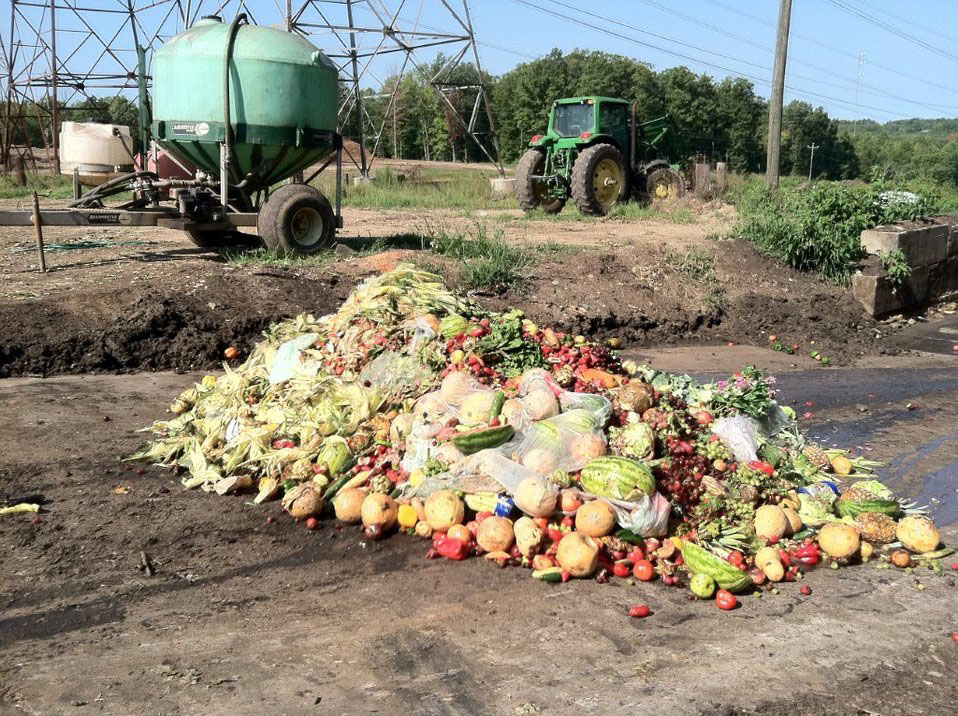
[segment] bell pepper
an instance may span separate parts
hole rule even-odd
[[[435,548],[440,555],[448,559],[460,561],[466,559],[470,550],[470,545],[459,539],[445,537],[436,541]]]
[[[751,461],[747,464],[750,468],[764,472],[766,475],[771,476],[774,474],[775,468],[771,465],[765,462],[756,460],[755,461]]]

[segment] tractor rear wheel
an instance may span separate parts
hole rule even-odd
[[[576,206],[582,214],[597,215],[607,215],[615,204],[625,199],[628,194],[628,176],[622,154],[611,144],[600,143],[587,148],[578,155],[573,166],[572,179],[572,197]]]
[[[266,247],[282,256],[303,256],[318,253],[328,248],[335,241],[336,223],[335,215],[328,199],[319,191],[311,186],[300,184],[288,184],[280,187],[271,194],[263,206],[257,219],[257,230]]]
[[[530,148],[523,155],[517,165],[515,179],[515,194],[522,211],[529,212],[541,207],[546,214],[552,214],[560,212],[564,206],[565,200],[553,199],[548,196],[546,185],[542,182],[533,181],[531,177],[535,175],[542,175],[546,161],[546,154],[542,149]]]
[[[685,183],[683,177],[676,171],[668,167],[660,167],[649,173],[646,180],[647,191],[652,201],[663,201],[684,196],[685,192]]]

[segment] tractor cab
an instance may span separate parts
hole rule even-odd
[[[662,154],[670,140],[671,124],[667,116],[640,123],[636,121],[634,103],[621,99],[599,96],[584,96],[556,100],[551,107],[546,133],[533,136],[528,150],[519,162],[516,173],[516,193],[520,206],[527,211],[540,208],[548,213],[559,212],[570,197],[583,214],[606,215],[615,204],[624,201],[632,194],[644,195],[658,200],[684,194],[684,182],[681,176]]]
[[[609,140],[625,153],[629,152],[630,132],[630,104],[625,100],[603,97],[578,97],[558,100],[554,103],[550,114],[548,134],[541,139],[548,141],[568,140],[563,145],[572,145],[591,142],[603,138]]]

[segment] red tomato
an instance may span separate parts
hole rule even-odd
[[[633,563],[633,564],[637,562],[645,559],[645,553],[640,547],[636,547],[628,554],[627,559]]]
[[[734,609],[738,606],[738,602],[735,596],[727,590],[721,589],[716,592],[716,596],[715,598],[717,607],[723,610],[730,610]]]
[[[631,563],[625,560],[615,561],[613,568],[613,572],[615,576],[622,578],[628,577],[631,573]]]
[[[633,568],[633,576],[640,581],[651,581],[655,579],[656,574],[652,562],[648,560],[644,559],[636,562]]]
[[[629,615],[630,617],[639,618],[644,618],[650,616],[652,612],[648,606],[644,605],[635,605],[630,608]]]
[[[730,553],[727,559],[728,562],[734,566],[741,567],[744,563],[744,557],[741,552],[736,550]]]

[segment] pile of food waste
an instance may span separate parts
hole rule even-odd
[[[726,609],[737,605],[735,594],[799,580],[810,567],[872,561],[883,568],[924,566],[941,573],[941,558],[950,553],[925,510],[896,497],[874,474],[882,464],[814,444],[799,431],[794,411],[775,402],[774,380],[751,366],[725,380],[704,383],[622,360],[607,346],[538,326],[517,311],[494,313],[449,290],[438,276],[403,264],[358,286],[336,313],[318,319],[306,314],[273,326],[241,365],[204,378],[172,401],[173,417],[148,427],[158,438],[134,458],[153,461],[182,472],[184,486],[222,494],[251,494],[255,504],[278,499],[289,516],[314,530],[326,516],[361,527],[364,538],[377,539],[398,532],[430,540],[427,557],[460,560],[478,555],[501,566],[521,566],[546,583],[591,577],[603,583],[615,578],[680,585]]]

